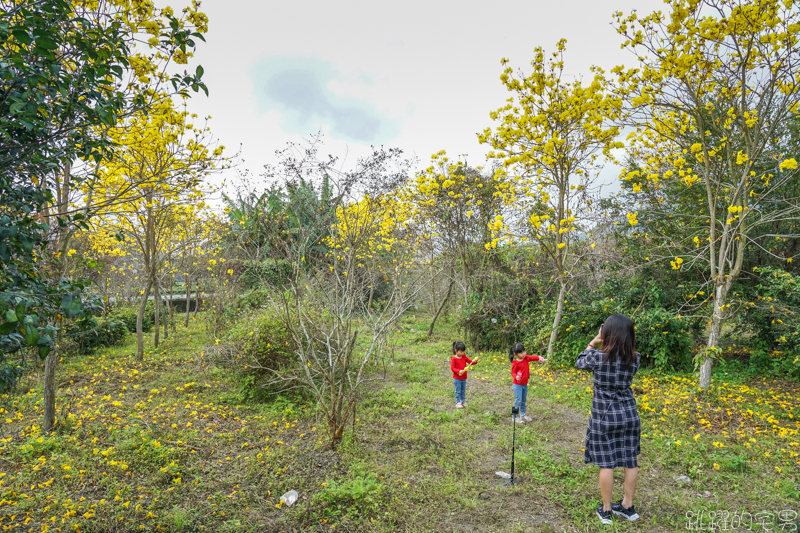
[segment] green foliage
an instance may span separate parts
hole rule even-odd
[[[138,308],[134,307],[121,307],[114,310],[109,316],[109,320],[123,323],[129,332],[136,333],[136,328],[138,312]],[[146,305],[145,312],[143,316],[142,327],[144,333],[149,333],[153,328],[155,319],[154,306],[153,301],[148,301]]]
[[[239,192],[236,197],[223,196],[227,206],[227,214],[230,222],[229,233],[223,237],[227,249],[241,249],[252,262],[244,267],[254,269],[250,274],[256,276],[255,281],[264,280],[257,275],[264,273],[260,269],[266,268],[267,260],[292,256],[305,257],[309,260],[323,260],[327,252],[327,247],[323,241],[335,219],[335,208],[340,198],[335,198],[327,175],[323,176],[322,183],[317,186],[289,168],[283,170],[294,178],[287,180],[283,186],[275,185],[260,195],[254,192]],[[278,270],[274,274],[280,282],[280,276],[286,273],[286,265],[275,266]],[[289,166],[296,162],[290,158]]]
[[[76,345],[77,354],[82,355],[89,355],[93,354],[100,348],[122,344],[130,332],[124,322],[120,321],[109,320],[98,324],[87,329],[81,327],[81,324],[70,324],[64,328],[64,333],[66,337],[71,339]]]
[[[616,313],[628,314],[634,322],[636,333],[636,348],[642,355],[641,367],[653,367],[660,370],[690,370],[692,361],[691,349],[694,345],[690,321],[682,318],[662,308],[641,309],[637,312],[627,309],[619,302],[611,297],[598,300],[593,300],[586,304],[575,304],[567,308],[561,326],[559,344],[556,357],[559,362],[572,364],[577,354],[586,348],[587,342],[593,338],[607,317]]]
[[[241,373],[242,390],[245,400],[262,401],[268,396],[280,390],[280,386],[271,386],[267,384],[273,371],[279,370],[288,372],[297,369],[298,359],[295,353],[293,341],[282,320],[274,310],[268,309],[244,315],[231,329],[225,340],[234,347],[236,362],[235,366]]]
[[[754,337],[753,341],[757,347],[765,351],[779,350],[792,358],[800,354],[800,304],[800,277],[780,269],[770,267],[756,268],[759,278],[759,283],[751,295],[753,301],[744,315],[743,326],[751,331]]]
[[[314,497],[314,504],[319,505],[323,508],[319,513],[320,517],[341,518],[346,517],[355,521],[367,520],[377,515],[385,504],[386,496],[385,486],[380,483],[375,473],[365,471],[343,481],[334,481],[328,482],[324,489]]]
[[[692,362],[691,349],[694,345],[693,334],[699,327],[699,322],[681,318],[667,307],[675,304],[676,296],[673,289],[664,289],[654,283],[648,283],[640,279],[623,280],[613,276],[594,291],[583,290],[568,298],[560,326],[555,358],[556,362],[571,365],[608,316],[614,313],[623,313],[632,317],[636,327],[638,351],[642,354],[642,366],[666,370],[690,370]],[[540,292],[531,278],[499,271],[489,278],[481,294],[472,293],[462,314],[461,323],[468,332],[472,349],[497,349],[505,351],[515,342],[523,342],[530,354],[545,350],[549,339],[555,311],[555,302],[538,299]]]
[[[248,260],[242,262],[241,265],[234,265],[230,267],[237,271],[237,266],[241,269],[241,273],[238,278],[238,283],[246,289],[258,289],[265,285],[271,287],[279,287],[285,284],[287,280],[291,278],[292,272],[292,265],[288,261],[281,259],[260,261]]]
[[[476,290],[470,293],[459,319],[460,325],[466,330],[471,349],[496,349],[507,350],[511,344],[524,340],[528,342],[539,340],[533,332],[542,331],[548,316],[552,325],[552,318],[548,306],[543,304],[538,280],[534,277],[519,272],[526,272],[534,266],[526,250],[504,252],[495,257],[496,263],[492,269],[477,282],[473,282]]]

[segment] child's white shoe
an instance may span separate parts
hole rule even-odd
[[[511,421],[512,419],[512,424],[515,420],[517,424],[524,424],[525,422],[523,418],[521,417],[516,417],[512,416]]]
[[[463,404],[461,403],[456,403],[455,407],[458,409],[459,409],[463,408]]]
[[[521,418],[524,422],[531,422],[533,419],[530,417],[526,415],[522,415]]]

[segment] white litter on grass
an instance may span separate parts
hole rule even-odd
[[[289,507],[298,500],[298,494],[295,490],[291,490],[281,496],[280,500],[285,503],[286,506]]]
[[[511,479],[511,474],[502,471],[498,471],[497,470],[496,475],[504,479]]]

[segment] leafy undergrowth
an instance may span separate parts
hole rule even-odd
[[[739,472],[757,470],[771,478],[777,493],[793,499],[800,497],[796,483],[800,464],[800,388],[796,383],[769,378],[761,378],[744,382],[744,376],[715,373],[710,392],[706,394],[699,390],[697,376],[682,374],[668,375],[641,370],[634,379],[644,444],[669,456],[672,463],[684,466],[691,475],[702,476],[715,470]],[[580,409],[588,415],[591,406],[592,384],[590,373],[562,367],[552,370],[532,362],[530,394]],[[484,354],[485,364],[475,367],[474,378],[504,381],[508,378],[508,360],[506,354]]]
[[[449,368],[449,332],[445,323],[431,342],[420,331],[424,323],[409,316],[393,338],[384,380],[365,388],[356,414],[336,452],[327,449],[313,406],[281,395],[267,404],[243,403],[250,396],[233,372],[214,367],[201,357],[204,333],[195,325],[146,355],[144,364],[135,363],[133,342],[93,357],[67,358],[58,371],[59,430],[48,436],[40,431],[42,384],[34,371],[13,393],[0,397],[0,527],[24,531],[441,531],[580,531],[600,529],[593,512],[599,498],[595,467],[583,463],[583,440],[591,397],[590,374],[564,368],[548,369],[533,362],[528,411],[535,421],[516,428],[517,485],[504,487],[494,471],[510,469],[511,444],[509,368],[506,354],[487,354],[469,374],[466,409],[455,410]],[[759,511],[770,511],[774,530],[781,522],[777,511],[797,509],[796,389],[793,384],[761,380],[746,383],[735,376],[716,375],[714,391],[701,396],[691,376],[642,373],[637,378],[643,427],[640,481],[636,504],[643,520],[632,524],[616,522],[612,530],[670,531],[687,528],[687,512],[708,511],[751,512],[754,530]],[[279,504],[281,494],[295,488],[301,497],[291,509]],[[673,477],[688,474],[692,483],[678,487]]]
[[[220,369],[208,368],[199,357],[204,337],[201,327],[193,326],[158,347],[147,350],[142,365],[134,360],[135,344],[133,337],[123,346],[101,352],[100,356],[65,358],[56,372],[58,381],[57,408],[60,414],[56,431],[48,436],[41,431],[42,393],[40,378],[32,374],[14,393],[0,396],[0,460],[0,525],[5,529],[19,528],[24,531],[121,531],[136,530],[189,531],[201,529],[216,531],[264,528],[281,515],[279,497],[288,487],[308,491],[315,478],[294,478],[287,472],[297,469],[297,457],[322,447],[310,408],[283,400],[267,406],[240,406],[241,393]]]

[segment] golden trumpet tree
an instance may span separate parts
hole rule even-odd
[[[615,69],[632,105],[637,127],[630,135],[632,160],[636,163],[623,174],[635,191],[650,198],[651,216],[675,218],[677,233],[667,241],[673,269],[701,268],[712,296],[707,316],[709,328],[705,349],[698,354],[701,389],[708,390],[711,380],[711,371],[724,322],[736,313],[738,305],[731,301],[731,288],[739,276],[748,250],[758,248],[769,252],[760,239],[780,237],[756,232],[759,227],[800,216],[800,199],[784,193],[784,185],[797,178],[797,162],[785,152],[786,125],[797,117],[800,92],[796,77],[800,66],[800,14],[794,2],[783,0],[671,0],[669,14],[656,13],[646,16],[616,14],[616,29],[641,61],[638,70]],[[695,211],[675,214],[665,202],[665,189],[700,189]],[[632,225],[637,223],[636,212],[628,215]]]
[[[487,172],[482,167],[470,167],[465,160],[451,160],[444,150],[432,155],[430,165],[409,182],[400,193],[401,201],[413,207],[413,217],[420,230],[426,252],[430,253],[431,260],[438,256],[446,259],[441,269],[446,281],[447,290],[437,305],[436,298],[436,275],[432,280],[430,292],[434,314],[428,332],[430,337],[440,314],[449,300],[455,285],[459,284],[465,304],[471,292],[483,294],[484,274],[500,240],[493,235],[490,226],[503,218],[503,212],[513,199],[513,185],[502,168]],[[459,269],[462,276],[456,275]]]
[[[571,246],[590,210],[591,198],[596,182],[596,163],[601,156],[611,157],[610,151],[623,145],[617,140],[619,129],[616,123],[621,117],[622,101],[611,89],[601,70],[593,67],[594,76],[589,84],[565,79],[563,55],[567,42],[561,39],[548,61],[542,48],[536,47],[531,73],[527,76],[515,74],[511,67],[506,67],[500,80],[513,95],[505,106],[491,113],[491,118],[499,123],[494,130],[488,128],[479,136],[480,142],[490,144],[493,150],[488,156],[501,160],[505,168],[516,177],[515,204],[522,208],[524,216],[515,228],[499,219],[493,226],[493,232],[506,232],[523,240],[532,239],[553,262],[559,293],[547,354],[552,356],[573,269],[579,265],[572,258]],[[507,65],[509,60],[503,59],[502,64]]]
[[[44,209],[45,220],[55,229],[55,238],[51,239],[53,252],[63,254],[69,250],[71,240],[78,230],[75,224],[68,223],[73,219],[86,220],[95,213],[130,199],[130,193],[136,184],[131,182],[128,188],[118,188],[116,195],[95,195],[95,187],[104,187],[99,171],[102,159],[111,157],[110,151],[102,154],[118,139],[110,134],[115,124],[136,113],[156,107],[165,94],[186,96],[188,89],[208,91],[202,82],[203,68],[199,66],[192,75],[183,70],[182,74],[169,72],[174,65],[185,65],[192,56],[197,39],[204,40],[203,34],[208,31],[208,18],[200,9],[201,1],[194,0],[178,14],[170,6],[158,7],[150,0],[72,0],[75,16],[92,22],[98,28],[117,28],[122,41],[121,45],[127,52],[125,70],[122,65],[103,66],[101,60],[84,57],[70,57],[65,49],[64,67],[78,72],[88,69],[98,69],[107,71],[106,81],[114,90],[114,98],[118,101],[117,114],[109,116],[105,122],[92,128],[90,136],[103,140],[101,146],[83,159],[64,161],[63,167],[53,174],[53,199]]]
[[[123,234],[133,245],[133,252],[138,258],[143,286],[137,320],[138,360],[143,359],[143,343],[142,322],[146,303],[152,290],[156,290],[155,299],[159,299],[157,279],[159,272],[171,256],[177,253],[182,240],[175,237],[179,231],[190,231],[196,220],[203,217],[207,207],[203,199],[208,191],[204,189],[203,178],[224,163],[221,146],[212,147],[209,126],[197,126],[193,123],[198,117],[175,108],[170,98],[165,96],[158,100],[149,113],[136,115],[109,133],[119,147],[114,158],[100,169],[98,184],[94,185],[93,194],[101,199],[119,197],[125,202],[116,202],[113,207],[100,213],[97,227]]]

